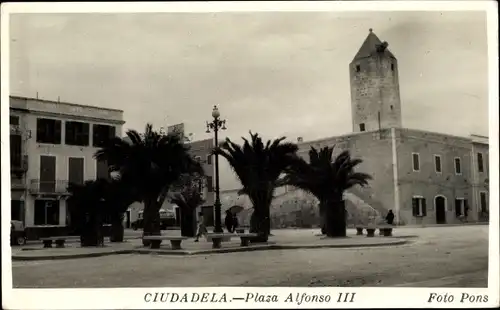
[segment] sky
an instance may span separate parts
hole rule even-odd
[[[124,111],[125,129],[142,130],[148,121],[158,127],[184,122],[187,133],[197,140],[211,138],[205,131],[213,106],[217,105],[229,128],[221,134],[237,142],[251,130],[267,139],[285,136],[291,140],[301,137],[308,140],[349,133],[351,129],[351,106],[348,65],[368,34],[369,27],[381,40],[389,43],[389,49],[398,59],[403,122],[405,127],[464,136],[472,134],[488,135],[488,77],[486,16],[484,12],[463,12],[336,12],[180,13],[103,14],[12,14],[10,26],[11,38],[10,83],[11,95],[39,98],[120,109]],[[224,161],[221,168],[221,189],[233,189],[239,186]]]

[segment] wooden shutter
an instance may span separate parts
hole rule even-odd
[[[412,198],[412,204],[413,216],[415,216],[415,217],[419,215],[419,211],[418,200],[417,198]]]
[[[455,199],[455,213],[457,217],[461,215],[461,200],[459,199]]]
[[[55,120],[54,123],[54,144],[61,144],[61,138],[62,134],[61,132],[62,122],[59,120]]]
[[[426,204],[426,199],[424,198],[421,199],[422,203],[422,215],[425,216],[427,215]]]
[[[109,140],[115,137],[116,135],[116,128],[114,126],[110,126],[109,129],[109,136],[108,139],[109,137],[108,141]]]
[[[37,121],[36,140],[39,143],[44,141],[46,136],[46,127],[44,122],[43,119],[38,118]]]
[[[90,127],[89,123],[82,123],[82,131],[80,134],[80,141],[82,146],[87,146],[89,145],[89,141]]]

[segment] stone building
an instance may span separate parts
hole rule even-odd
[[[465,220],[472,221],[487,220],[489,207],[488,194],[488,179],[489,163],[488,138],[475,135],[468,137],[460,137],[440,133],[404,128],[402,121],[397,59],[388,49],[388,44],[381,41],[371,30],[349,66],[351,91],[352,123],[353,133],[311,141],[298,140],[300,155],[307,159],[310,146],[317,148],[335,145],[335,154],[347,149],[355,157],[363,159],[363,163],[359,166],[359,170],[370,174],[374,177],[367,188],[354,188],[345,195],[347,207],[350,212],[362,205],[376,210],[382,217],[392,208],[398,224],[432,224],[459,223]],[[289,190],[287,196],[298,197],[303,195],[299,190]]]
[[[11,172],[11,216],[13,220],[23,221],[29,236],[54,233],[57,229],[67,226],[68,222],[66,198],[69,194],[67,189],[69,182],[81,184],[86,180],[109,177],[108,167],[106,163],[96,161],[92,156],[109,138],[121,135],[123,120],[123,111],[56,101],[10,96],[10,150]]]

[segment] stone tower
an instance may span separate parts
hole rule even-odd
[[[401,108],[397,60],[393,54],[387,49],[389,43],[380,41],[371,28],[367,37],[352,61],[349,66],[350,74],[352,117],[353,132],[371,131],[375,130],[402,126],[401,115]]]

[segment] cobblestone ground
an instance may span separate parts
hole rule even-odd
[[[13,262],[13,287],[37,287],[52,288],[75,287],[143,287],[186,286],[358,286],[487,287],[488,251],[488,226],[464,226],[456,227],[402,228],[396,230],[400,235],[419,235],[413,244],[391,247],[349,249],[277,250],[193,256],[172,256],[145,254],[121,255],[53,261]],[[311,234],[311,231],[275,231],[274,234],[289,234],[291,238],[299,238],[303,234]]]

